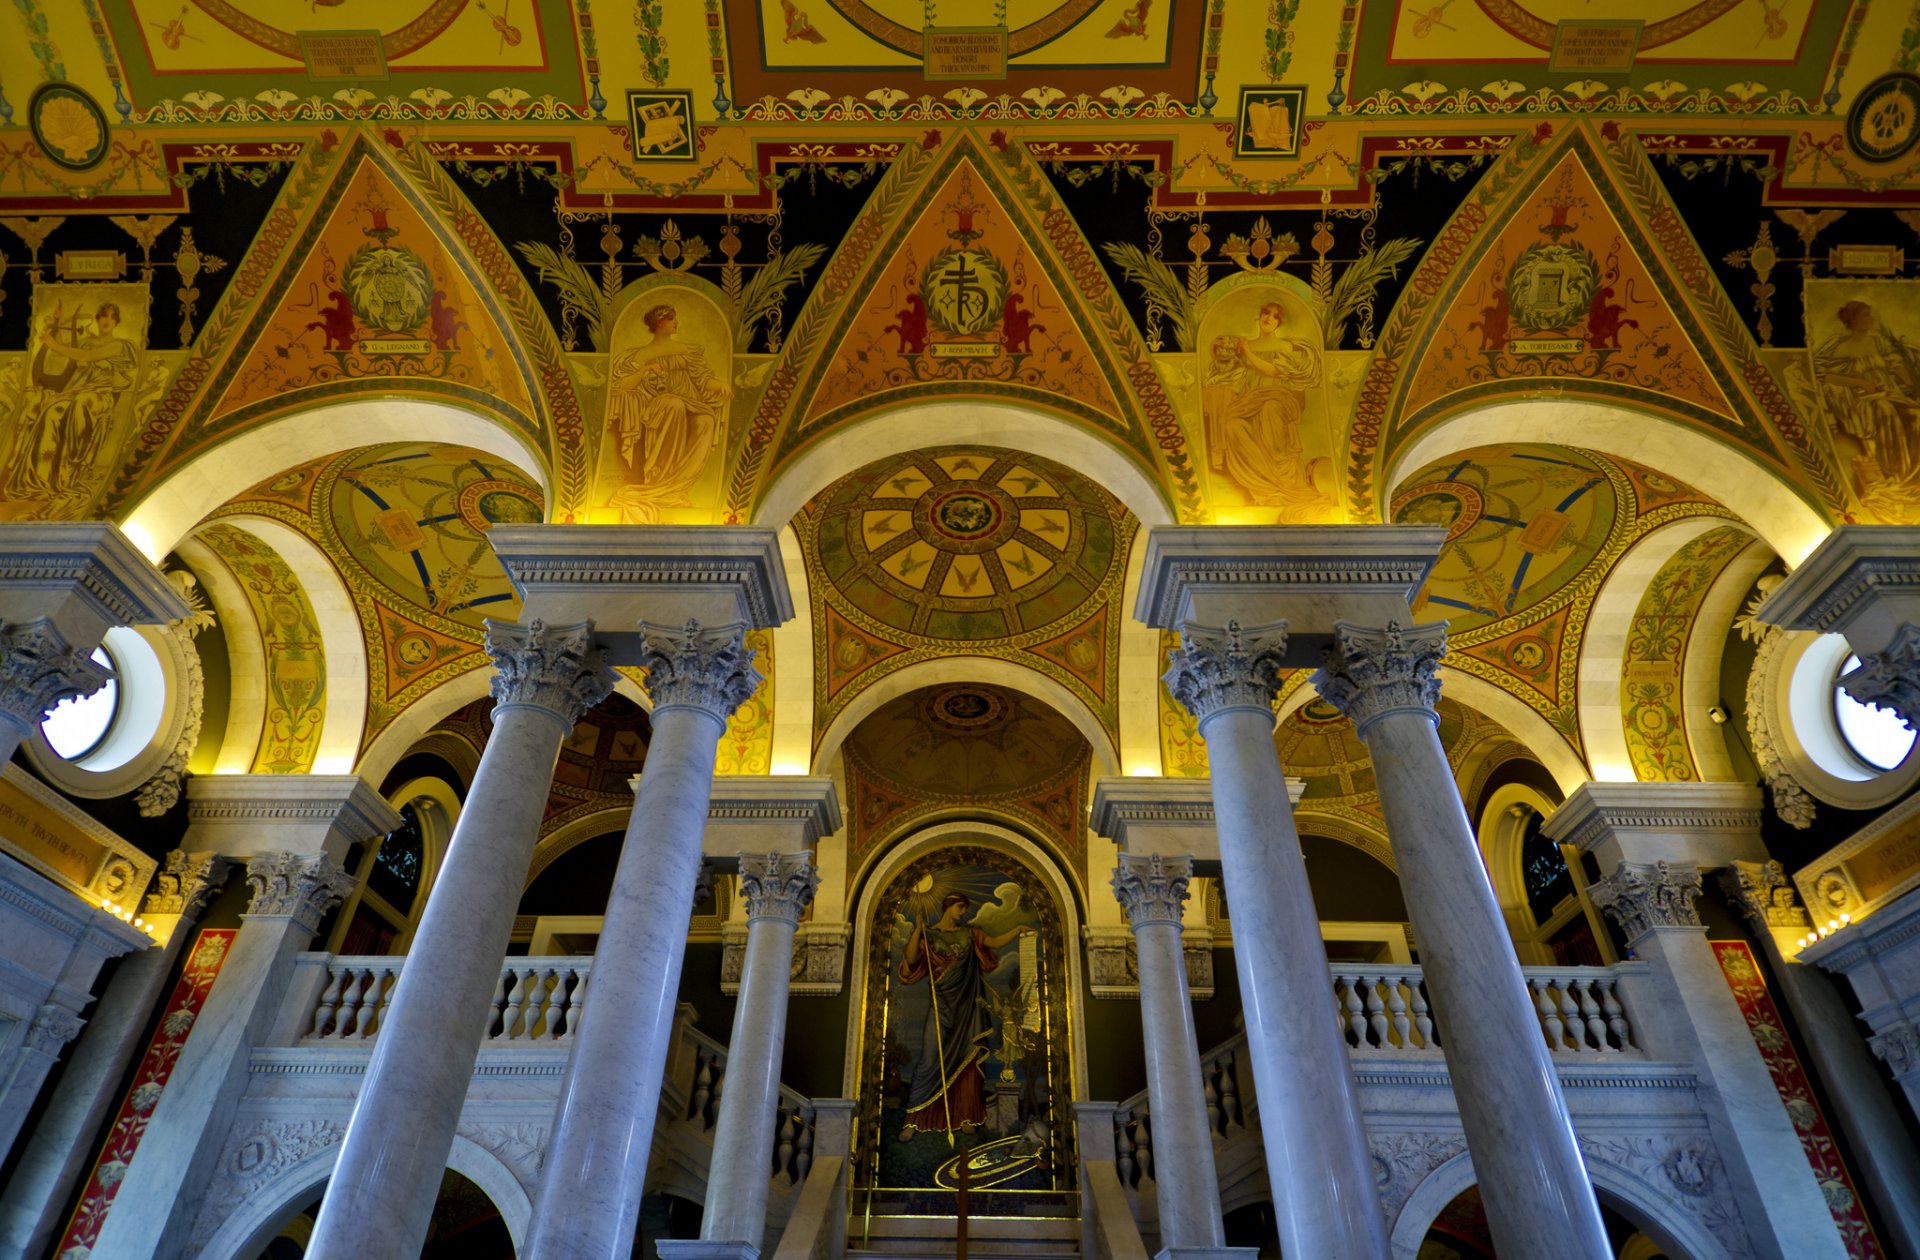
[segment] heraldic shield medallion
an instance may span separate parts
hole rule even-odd
[[[991,329],[1001,318],[1008,290],[1007,272],[991,253],[967,245],[943,251],[932,259],[923,274],[922,287],[929,321],[943,331],[964,337]]]

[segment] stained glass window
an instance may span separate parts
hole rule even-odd
[[[401,807],[402,825],[383,837],[367,878],[368,887],[396,910],[404,914],[409,913],[418,891],[423,866],[424,846],[419,816],[412,805]]]
[[[1562,899],[1573,892],[1573,882],[1563,854],[1558,845],[1540,832],[1545,819],[1538,813],[1529,810],[1521,851],[1522,876],[1529,907],[1536,921],[1545,921]]]

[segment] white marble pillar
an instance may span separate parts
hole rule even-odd
[[[715,1124],[700,1240],[726,1246],[737,1260],[754,1260],[762,1243],[770,1182],[795,930],[820,881],[811,853],[739,854],[739,876],[747,908],[748,933],[737,1004],[728,1050],[725,1086]]]
[[[1217,631],[1187,626],[1165,679],[1174,698],[1195,715],[1209,753],[1212,791],[1224,884],[1232,891],[1234,946],[1282,1250],[1288,1255],[1343,1260],[1385,1260],[1386,1233],[1345,1042],[1329,1010],[1331,979],[1285,781],[1273,739],[1273,712],[1286,633],[1280,624],[1245,632],[1233,621]]]
[[[682,630],[643,625],[642,658],[654,707],[652,737],[596,953],[590,1008],[574,1040],[524,1255],[529,1260],[626,1260],[632,1245],[672,1028],[717,751],[728,717],[751,696],[760,680],[740,622],[710,630],[690,619]]]
[[[108,628],[116,626],[167,622],[187,616],[189,609],[175,588],[132,544],[116,526],[102,522],[0,522],[0,765],[6,764],[54,706],[66,699],[90,694],[106,682],[111,672],[90,659]]]
[[[1813,1067],[1825,1087],[1838,1126],[1848,1140],[1860,1174],[1894,1252],[1920,1258],[1920,1159],[1895,1109],[1888,1107],[1889,1092],[1848,1008],[1825,971],[1789,956],[1786,951],[1812,932],[1811,922],[1778,862],[1736,861],[1722,876],[1723,887],[1747,917],[1809,1051]]]
[[[481,1042],[562,742],[585,711],[609,694],[616,680],[595,642],[592,622],[550,627],[488,621],[486,643],[495,666],[493,727],[381,1027],[307,1251],[314,1260],[413,1260],[424,1240]]]
[[[1438,665],[1445,651],[1445,624],[1406,628],[1390,620],[1383,630],[1337,621],[1325,665],[1312,679],[1321,696],[1351,719],[1369,751],[1377,789],[1465,1132],[1494,1241],[1502,1255],[1611,1260],[1612,1254],[1545,1039],[1437,730]]]
[[[1135,936],[1145,1059],[1155,1162],[1161,1260],[1217,1253],[1225,1248],[1221,1201],[1182,945],[1182,915],[1194,866],[1190,858],[1121,853],[1110,883]]]
[[[1788,629],[1843,634],[1862,663],[1839,681],[1856,700],[1895,711],[1909,727],[1920,729],[1920,525],[1844,525],[1835,529],[1789,573],[1758,612],[1758,620]]]
[[[241,929],[153,1110],[135,1156],[127,1168],[91,1254],[123,1260],[183,1260],[188,1237],[247,1080],[251,1051],[274,1023],[298,952],[306,948],[326,911],[352,888],[352,880],[327,853],[257,852],[248,860],[247,879],[254,892]]]
[[[226,878],[228,860],[211,851],[170,851],[141,912],[164,946],[124,957],[94,1008],[53,1093],[21,1151],[20,1159],[0,1196],[0,1260],[35,1260],[45,1252],[62,1222],[60,1217],[87,1167],[94,1140],[118,1096],[128,1068],[141,1047],[144,1027],[164,995],[166,981],[207,903]]]

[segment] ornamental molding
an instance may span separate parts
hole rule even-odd
[[[90,873],[80,880],[45,859],[37,848],[0,833],[0,849],[43,878],[90,905],[111,901],[130,906],[137,905],[145,893],[156,867],[156,860],[84,812],[59,793],[32,776],[18,763],[0,768],[0,778],[98,848]],[[103,914],[89,919],[94,912],[83,907],[68,917],[64,909],[71,898],[59,896],[63,917],[44,920],[59,925],[74,922],[74,929],[61,928],[69,935],[91,930],[102,921],[110,923],[110,931],[126,936],[129,940],[115,940],[108,952],[111,957],[126,952],[132,942],[144,947],[149,941],[145,934]],[[0,889],[11,882],[0,880]]]
[[[77,1037],[86,1022],[77,1014],[63,1005],[49,1003],[39,1006],[25,1033],[24,1048],[50,1058],[57,1058],[62,1048]]]
[[[811,853],[772,853],[740,854],[738,876],[741,894],[746,902],[748,924],[763,919],[781,921],[795,926],[811,901],[821,881]]]
[[[603,600],[610,595],[731,594],[738,602],[751,629],[781,625],[795,615],[775,530],[737,526],[651,526],[631,527],[538,525],[534,526],[495,526],[488,537],[522,600],[556,596]]]
[[[1869,604],[1884,596],[1908,599],[1920,596],[1920,527],[1843,525],[1836,528],[1789,573],[1758,611],[1758,620],[1793,630],[1842,632]]]
[[[195,622],[190,618],[169,624],[165,632],[183,676],[183,710],[178,731],[160,766],[135,792],[134,800],[141,817],[160,817],[175,807],[182,796],[189,760],[198,743],[204,722],[205,690],[204,671],[200,655],[194,644]],[[211,622],[212,614],[206,612],[205,617]]]
[[[1624,783],[1590,782],[1581,785],[1543,822],[1542,833],[1552,840],[1587,851],[1614,833],[1633,831],[1665,832],[1694,836],[1757,837],[1762,821],[1762,799],[1757,788],[1743,784],[1699,783]]]
[[[1903,1021],[1870,1035],[1868,1045],[1873,1053],[1884,1062],[1895,1078],[1903,1079],[1909,1074],[1920,1070],[1920,1028]]]
[[[1309,679],[1322,698],[1355,723],[1357,733],[1364,739],[1368,727],[1380,718],[1399,713],[1417,713],[1437,722],[1436,707],[1442,689],[1436,672],[1447,651],[1446,622],[1407,627],[1392,619],[1380,630],[1341,621],[1334,624],[1334,645],[1325,651],[1325,665]]]
[[[344,1126],[330,1117],[243,1122],[234,1126],[206,1195],[194,1229],[189,1251],[197,1255],[218,1229],[242,1203],[258,1194],[279,1176],[307,1157],[338,1144],[344,1136]]]
[[[1085,929],[1088,964],[1088,991],[1094,998],[1139,1001],[1137,945],[1131,929],[1121,927],[1090,927]],[[1190,997],[1194,1001],[1210,1000],[1216,993],[1214,962],[1215,939],[1210,929],[1190,928],[1183,931],[1181,941]]]
[[[246,877],[252,891],[246,917],[288,917],[310,934],[317,931],[321,920],[332,906],[353,890],[355,880],[325,855],[271,852],[255,855],[248,860]]]
[[[1363,526],[1160,526],[1149,531],[1142,580],[1134,611],[1135,618],[1154,628],[1172,628],[1185,617],[1193,595],[1242,590],[1253,596],[1345,594],[1410,598],[1433,565],[1445,534],[1438,528]]]
[[[678,630],[646,623],[640,624],[641,664],[648,672],[646,688],[656,717],[666,709],[684,707],[696,709],[724,724],[752,695],[764,678],[754,665],[756,653],[745,645],[746,626],[739,623],[707,629],[691,618]]]
[[[49,617],[42,617],[24,622],[0,621],[0,717],[6,717],[28,737],[50,711],[63,701],[93,694],[115,676],[112,670],[91,659],[92,648],[79,648],[70,643]]]
[[[507,1166],[531,1197],[538,1191],[538,1175],[542,1168],[549,1135],[548,1127],[536,1123],[523,1122],[519,1123],[498,1123],[460,1124],[457,1134],[487,1151]]]
[[[1768,789],[1775,814],[1795,829],[1804,830],[1813,825],[1817,807],[1812,797],[1793,772],[1791,765],[1782,751],[1784,736],[1775,732],[1774,707],[1768,700],[1787,680],[1783,657],[1787,647],[1787,634],[1778,627],[1767,627],[1759,642],[1753,666],[1749,672],[1745,692],[1745,705],[1750,749],[1759,772]]]
[[[211,898],[225,880],[231,862],[228,858],[211,850],[192,852],[176,849],[166,855],[145,905],[145,913],[177,915],[189,922],[197,920]]]
[[[838,831],[843,823],[833,779],[819,776],[719,776],[714,779],[709,796],[708,819],[712,824],[794,824],[800,829],[794,843],[810,846]],[[643,774],[632,780],[636,793]]]
[[[1701,889],[1700,869],[1691,863],[1623,863],[1611,874],[1588,886],[1591,901],[1619,924],[1630,946],[1640,937],[1653,930],[1665,928],[1704,930],[1695,903]]]
[[[1690,1217],[1716,1240],[1730,1257],[1751,1257],[1754,1251],[1733,1194],[1730,1180],[1711,1137],[1703,1133],[1623,1136],[1576,1136],[1582,1155],[1588,1162],[1608,1165],[1641,1184],[1671,1211]]]
[[[1388,1221],[1393,1220],[1418,1188],[1433,1171],[1467,1151],[1463,1132],[1436,1133],[1393,1132],[1370,1134],[1368,1138],[1369,1155],[1382,1207]]]
[[[1783,865],[1777,861],[1759,862],[1736,860],[1721,875],[1722,886],[1756,929],[1805,929],[1810,927],[1811,919],[1786,877]]]
[[[1153,925],[1165,925],[1180,929],[1193,868],[1192,860],[1153,854],[1133,854],[1121,853],[1109,882],[1134,931]]]
[[[163,623],[186,617],[191,611],[174,586],[146,559],[118,527],[108,523],[37,522],[9,526],[0,531],[0,586],[35,588],[58,594],[77,593],[109,624],[129,625]]]
[[[528,625],[485,619],[485,648],[495,668],[489,689],[498,706],[530,706],[555,716],[570,730],[587,711],[609,696],[618,680],[595,640],[592,621],[552,627],[537,618]]]
[[[1172,696],[1202,724],[1215,714],[1238,709],[1271,710],[1279,689],[1286,643],[1286,625],[1283,621],[1244,629],[1238,621],[1229,621],[1224,629],[1217,630],[1190,624],[1180,628],[1180,645],[1169,654],[1170,666],[1162,678]]]
[[[844,985],[848,944],[851,937],[851,924],[806,923],[798,929],[789,973],[789,994],[794,997],[822,997],[839,995]],[[729,923],[722,930],[721,990],[727,996],[737,996],[743,967],[748,933],[745,924]]]
[[[1109,776],[1095,781],[1089,821],[1095,833],[1126,848],[1129,828],[1201,828],[1210,832],[1216,826],[1211,779],[1175,777]]]

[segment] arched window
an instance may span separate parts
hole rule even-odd
[[[1574,883],[1564,856],[1557,843],[1542,835],[1544,819],[1538,812],[1529,810],[1526,818],[1521,850],[1522,877],[1529,907],[1536,922],[1544,924],[1562,900],[1574,892]]]
[[[424,858],[424,841],[419,814],[414,805],[406,804],[399,810],[403,822],[380,841],[367,875],[367,887],[401,914],[409,914],[418,893]]]

